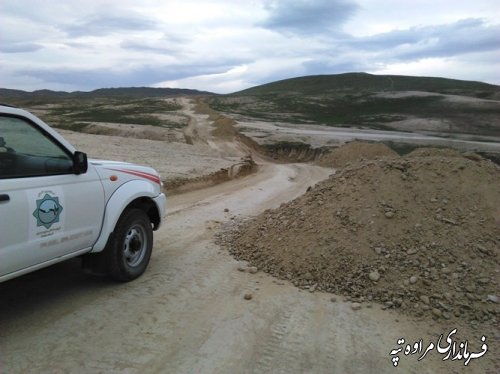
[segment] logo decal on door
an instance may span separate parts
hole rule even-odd
[[[51,196],[46,193],[42,199],[36,200],[36,208],[33,214],[37,221],[37,227],[43,226],[48,229],[55,223],[59,222],[59,218],[63,208],[59,202],[59,198],[55,196]]]

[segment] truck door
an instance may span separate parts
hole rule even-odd
[[[48,134],[26,118],[9,115],[0,115],[0,276],[4,275],[46,262],[91,247],[98,237],[102,223],[104,207],[104,193],[102,185],[94,168],[90,166],[86,174],[77,175],[73,173],[72,154]]]

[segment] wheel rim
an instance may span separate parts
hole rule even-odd
[[[125,237],[123,251],[125,260],[127,264],[132,267],[138,266],[141,263],[145,256],[147,251],[147,238],[145,229],[139,225],[133,225],[127,232]]]

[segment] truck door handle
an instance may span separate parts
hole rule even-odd
[[[0,202],[5,202],[10,200],[10,196],[7,194],[0,194]]]

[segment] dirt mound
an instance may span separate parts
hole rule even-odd
[[[320,159],[328,150],[321,148],[312,148],[309,144],[300,142],[292,142],[282,141],[271,144],[267,144],[260,146],[260,149],[273,160],[279,162],[314,162]]]
[[[316,163],[323,166],[336,167],[334,168],[342,167],[349,163],[360,161],[362,159],[368,160],[385,157],[399,157],[397,153],[389,148],[387,145],[380,143],[360,142],[356,141],[354,142],[350,142],[328,153],[322,155],[321,157]]]
[[[205,175],[188,178],[171,178],[164,181],[164,186],[168,195],[172,195],[192,191],[211,186],[237,178],[245,176],[257,171],[258,167],[250,155],[241,159],[239,163],[235,163],[228,168],[222,168],[218,171]]]
[[[237,224],[219,236],[220,243],[226,246],[234,256],[278,277],[292,281],[297,286],[312,290],[322,290],[348,296],[350,300],[362,302],[373,300],[415,316],[449,319],[469,323],[496,324],[499,316],[498,297],[498,277],[500,232],[500,168],[491,162],[483,160],[475,161],[461,157],[410,157],[363,161],[340,170],[328,179],[309,189],[305,195],[274,210],[268,210],[253,220]]]
[[[463,153],[453,149],[447,148],[439,148],[425,147],[421,147],[423,148],[418,148],[404,156],[407,157],[440,157],[438,156],[447,157],[463,157]]]
[[[227,117],[220,115],[222,116],[217,117],[213,123],[214,128],[211,133],[214,136],[218,138],[227,140],[229,139],[233,139],[237,132],[234,127],[235,121]]]

